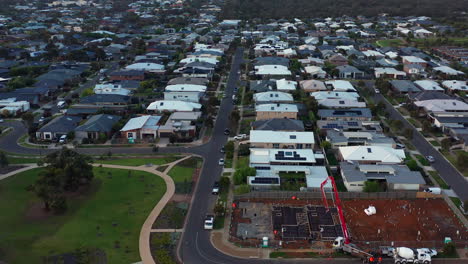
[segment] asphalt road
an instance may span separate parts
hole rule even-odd
[[[390,119],[402,121],[403,125],[402,129],[409,128],[413,129],[413,138],[411,142],[422,155],[427,156],[432,156],[435,158],[435,162],[430,165],[438,171],[441,177],[449,185],[462,201],[464,200],[468,200],[468,182],[464,176],[458,172],[458,170],[449,162],[445,158],[442,154],[438,151],[423,137],[421,133],[416,130],[401,114],[401,113],[394,108],[381,94],[375,94],[373,98],[375,102],[381,101],[385,102],[387,111],[390,113]]]

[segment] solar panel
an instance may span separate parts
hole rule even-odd
[[[255,179],[250,182],[253,184],[277,184],[279,183],[279,179],[278,178],[262,177],[256,177]]]

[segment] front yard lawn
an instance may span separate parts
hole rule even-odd
[[[430,166],[430,164],[428,160],[424,157],[422,155],[416,154],[415,156],[421,164],[421,165],[426,166]]]
[[[442,179],[437,171],[428,171],[428,172],[434,179],[439,185],[442,189],[449,189],[449,187],[443,179]]]
[[[141,226],[152,209],[166,191],[165,183],[160,177],[144,172],[113,169],[103,168],[94,168],[95,178],[90,188],[80,193],[71,195],[67,200],[68,209],[64,215],[55,215],[44,212],[42,208],[42,204],[32,192],[28,190],[37,178],[38,173],[43,169],[35,169],[15,175],[0,182],[0,209],[3,213],[0,219],[0,247],[2,251],[2,260],[11,263],[42,263],[43,257],[57,255],[72,252],[79,248],[101,249],[106,253],[107,263],[132,263],[140,261],[138,242]]]

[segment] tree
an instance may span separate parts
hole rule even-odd
[[[172,145],[173,144],[175,143],[177,138],[175,134],[171,134],[169,137],[169,141]]]
[[[42,200],[44,204],[44,208],[48,211],[54,208],[58,208],[53,205],[60,204],[64,204],[63,200],[64,198],[63,194],[64,178],[64,174],[63,170],[58,168],[51,167],[40,173],[39,178],[34,185],[34,191],[38,197]]]
[[[230,181],[229,177],[227,177],[223,176],[222,178],[221,176],[219,183],[221,192],[226,191],[228,190],[230,185]]]
[[[432,130],[432,125],[428,120],[424,120],[422,123],[422,131],[425,133],[430,133]]]
[[[457,161],[456,159],[457,164],[460,168],[463,171],[467,169],[468,167],[468,154],[464,152],[458,152],[457,155]]]
[[[412,140],[413,136],[413,129],[409,128],[405,128],[403,131],[403,135],[409,140]]]
[[[452,256],[456,255],[456,247],[454,243],[452,242],[450,242],[445,244],[442,251],[445,257],[446,256]]]
[[[331,147],[331,143],[328,141],[322,141],[321,144],[320,144],[323,149],[327,150]]]
[[[7,157],[5,153],[4,152],[0,152],[0,168],[4,168],[8,166],[9,164],[8,158]]]
[[[26,125],[28,128],[32,126],[34,119],[34,115],[32,113],[28,111],[29,112],[24,113],[21,117],[21,118],[26,124]]]
[[[382,189],[378,181],[369,181],[369,180],[364,182],[364,186],[363,191],[366,192],[378,192],[382,191]]]
[[[236,187],[236,189],[234,191],[235,194],[242,194],[249,193],[250,191],[250,186],[246,184],[242,184],[242,185]]]
[[[444,138],[441,142],[441,146],[443,150],[448,151],[449,151],[452,144],[451,145],[451,140],[448,138]]]

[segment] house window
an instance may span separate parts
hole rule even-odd
[[[279,143],[273,143],[273,148],[279,148]]]
[[[128,132],[127,135],[128,138],[133,138],[133,132]]]
[[[312,148],[312,144],[307,144],[306,143],[305,148]]]
[[[303,144],[297,144],[296,147],[298,149],[302,149],[303,148]]]
[[[52,135],[48,134],[43,135],[45,136],[45,139],[49,139],[52,137],[50,136]]]

